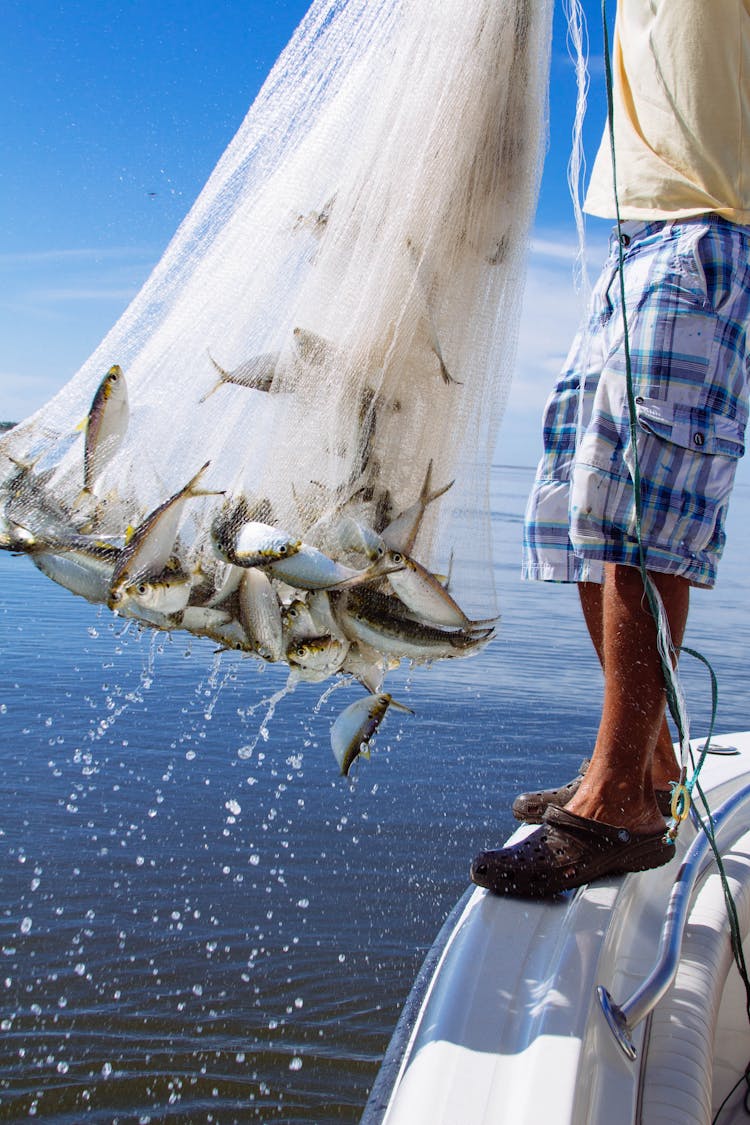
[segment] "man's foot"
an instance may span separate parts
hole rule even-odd
[[[471,867],[472,882],[497,894],[536,898],[544,898],[589,883],[592,879],[660,867],[675,855],[674,845],[662,832],[642,834],[575,815],[555,806],[548,806],[542,826],[518,844],[505,848],[483,852],[476,856]]]
[[[577,775],[568,783],[557,788],[522,793],[513,801],[512,810],[515,819],[532,824],[541,824],[548,807],[562,808],[566,806],[578,790],[590,763],[590,758],[582,761]],[[670,789],[655,789],[655,797],[659,810],[665,818],[671,817],[671,806],[672,794]]]

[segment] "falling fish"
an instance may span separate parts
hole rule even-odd
[[[177,530],[186,503],[189,499],[204,495],[222,495],[215,491],[200,489],[198,485],[210,462],[206,462],[190,481],[180,490],[154,510],[133,532],[122,551],[112,579],[110,593],[107,603],[110,609],[115,609],[125,586],[133,583],[140,577],[146,575],[160,575],[166,568],[174,549]]]
[[[209,358],[219,375],[219,379],[209,391],[199,399],[200,404],[204,402],[217,390],[222,386],[230,384],[264,392],[270,391],[280,356],[280,352],[256,354],[233,370],[227,371],[208,353]]]
[[[453,481],[435,490],[431,490],[431,482],[433,462],[430,460],[418,500],[388,523],[380,535],[387,547],[410,556],[416,541],[426,509],[429,505],[447,492],[453,485]]]
[[[115,364],[108,371],[98,386],[86,419],[80,426],[85,429],[84,460],[84,494],[93,493],[97,479],[108,461],[120,446],[125,435],[129,419],[129,406],[126,382],[121,367]]]
[[[393,700],[389,693],[378,693],[359,699],[347,707],[336,719],[331,729],[331,746],[342,776],[347,776],[352,765],[359,755],[366,753],[369,741],[377,730],[390,706],[407,713],[414,714],[411,709]]]

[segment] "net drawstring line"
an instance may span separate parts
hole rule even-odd
[[[745,989],[747,1015],[750,1022],[750,978],[745,960],[738,914],[715,835],[715,826],[707,798],[700,785],[699,777],[707,755],[713,733],[718,703],[718,680],[707,658],[692,648],[680,646],[679,651],[695,658],[706,666],[711,680],[712,709],[708,733],[696,763],[690,745],[688,719],[676,665],[677,653],[672,642],[662,600],[647,570],[645,549],[642,538],[642,509],[641,480],[637,444],[637,413],[633,382],[624,275],[624,243],[617,185],[613,87],[606,2],[601,2],[609,138],[617,232],[619,288],[622,307],[623,333],[630,440],[633,466],[632,474],[636,532],[640,571],[648,604],[657,628],[658,647],[663,673],[668,706],[677,727],[681,750],[681,772],[672,794],[672,822],[666,834],[674,843],[681,823],[688,816],[694,788],[698,793],[705,811],[705,820],[693,804],[693,816],[708,840],[716,861],[728,915],[732,953]],[[728,1097],[745,1081],[748,1086],[747,1105],[750,1094],[750,1062]],[[727,1097],[712,1120],[715,1125],[727,1102]],[[692,765],[692,773],[688,778],[688,760]]]
[[[691,795],[710,745],[718,701],[717,679],[708,660],[694,651],[683,646],[678,650],[672,642],[667,617],[660,594],[648,571],[642,528],[642,482],[638,452],[638,421],[633,377],[624,274],[625,244],[617,184],[617,158],[615,141],[613,83],[606,1],[602,0],[602,14],[608,126],[618,249],[618,280],[622,310],[624,351],[631,454],[635,528],[640,572],[648,605],[656,625],[658,650],[663,674],[668,707],[676,726],[681,749],[681,768],[673,798],[673,821],[668,834],[674,841],[680,823],[687,813]],[[712,687],[712,712],[709,731],[697,764],[693,764],[693,774],[688,778],[688,763],[691,759],[689,724],[684,695],[677,671],[677,657],[680,650],[699,659],[709,670]]]

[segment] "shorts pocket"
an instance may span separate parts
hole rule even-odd
[[[724,520],[739,457],[744,453],[744,424],[702,406],[692,406],[642,398],[636,400],[638,460],[641,482],[641,530],[644,546],[658,558],[672,560],[674,571],[707,553],[716,560],[724,544]],[[622,446],[619,455],[611,457],[607,471],[583,447],[574,472],[571,496],[571,540],[576,548],[597,549],[616,561],[618,544],[633,544],[637,539],[632,451]]]
[[[662,440],[692,451],[708,455],[721,455],[736,459],[744,455],[744,424],[705,406],[683,404],[647,398],[639,396],[635,399],[637,420],[640,428]]]

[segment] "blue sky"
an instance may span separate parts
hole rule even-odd
[[[306,0],[115,0],[5,0],[0,60],[0,101],[6,145],[0,171],[0,418],[19,419],[38,407],[77,370],[140,288],[239,125],[267,73],[309,5]],[[529,267],[526,308],[520,335],[518,371],[499,445],[499,460],[530,464],[536,457],[539,412],[581,314],[572,279],[573,215],[566,179],[575,97],[574,69],[568,55],[563,4],[557,0],[550,91],[550,140]],[[586,147],[591,160],[601,134],[604,111],[600,0],[584,0],[591,41],[591,90],[585,132]],[[593,222],[588,237],[593,270],[601,259],[607,224]]]

